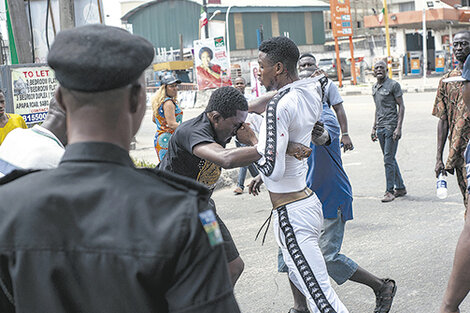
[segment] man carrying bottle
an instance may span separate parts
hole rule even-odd
[[[458,184],[462,194],[465,207],[467,207],[468,198],[467,187],[467,182],[463,154],[470,137],[470,127],[469,112],[465,105],[463,97],[463,82],[451,78],[460,78],[464,62],[470,53],[470,31],[462,31],[455,34],[453,41],[453,50],[455,58],[458,60],[458,65],[454,70],[443,76],[439,84],[432,115],[436,116],[439,120],[437,130],[437,149],[435,170],[437,178],[442,173],[451,173],[456,175]],[[446,141],[448,135],[449,141],[449,153],[445,166],[443,162],[443,151]]]
[[[465,298],[470,290],[470,219],[466,219],[464,227],[458,241],[455,254],[452,272],[448,282],[448,284],[440,309],[439,313],[460,313],[459,306]],[[451,80],[455,82],[458,81],[462,82],[463,92],[462,98],[467,110],[470,110],[470,60],[469,62],[470,56],[468,56],[463,66],[462,72],[462,76],[449,78],[448,79],[441,81],[445,83]],[[468,183],[470,171],[470,150],[468,144],[465,153],[465,159],[467,172],[466,177]],[[470,192],[470,188],[468,186],[466,192]]]

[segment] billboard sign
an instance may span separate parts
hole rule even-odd
[[[250,69],[250,83],[252,91],[251,92],[252,96],[258,97],[265,93],[266,91],[265,87],[261,85],[258,79],[259,65],[260,64],[256,61],[257,62],[251,62],[249,63]]]
[[[55,90],[58,84],[52,69],[45,64],[24,64],[20,65],[2,66],[1,71],[1,86],[5,94],[7,105],[7,112],[21,115],[27,124],[34,124],[43,122],[47,114],[50,100],[54,97]]]
[[[198,88],[200,90],[215,88],[232,85],[229,71],[228,73],[229,66],[229,62],[226,51],[226,47],[224,37],[217,37],[213,38],[203,39],[194,41],[194,56],[197,80]]]
[[[350,4],[350,0],[330,0],[331,23],[332,25],[333,37],[338,37],[353,36],[353,30],[352,25]]]

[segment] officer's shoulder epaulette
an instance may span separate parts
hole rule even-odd
[[[4,185],[15,180],[19,178],[27,175],[32,173],[40,171],[41,170],[23,169],[16,169],[14,170],[8,174],[0,178],[0,185]]]
[[[147,168],[139,168],[138,170],[142,171],[147,174],[151,175],[156,176],[163,180],[168,184],[180,189],[182,188],[189,189],[197,191],[199,195],[205,197],[209,198],[211,193],[209,189],[204,185],[194,180],[184,176],[174,173],[157,169]]]

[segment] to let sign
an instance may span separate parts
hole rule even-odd
[[[330,6],[332,29],[333,33],[333,37],[338,37],[351,36],[353,35],[351,15],[350,4],[350,0],[330,0]]]
[[[10,91],[12,91],[13,112],[21,115],[27,124],[32,124],[42,122],[44,121],[48,111],[50,99],[54,97],[57,81],[55,78],[54,72],[47,66],[35,66],[33,67],[16,67],[10,69],[11,81]]]

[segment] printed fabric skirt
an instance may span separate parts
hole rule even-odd
[[[160,134],[157,132],[154,138],[154,145],[157,155],[159,162],[163,159],[168,149],[168,147],[169,141],[172,135],[171,133],[167,132],[160,133]]]

